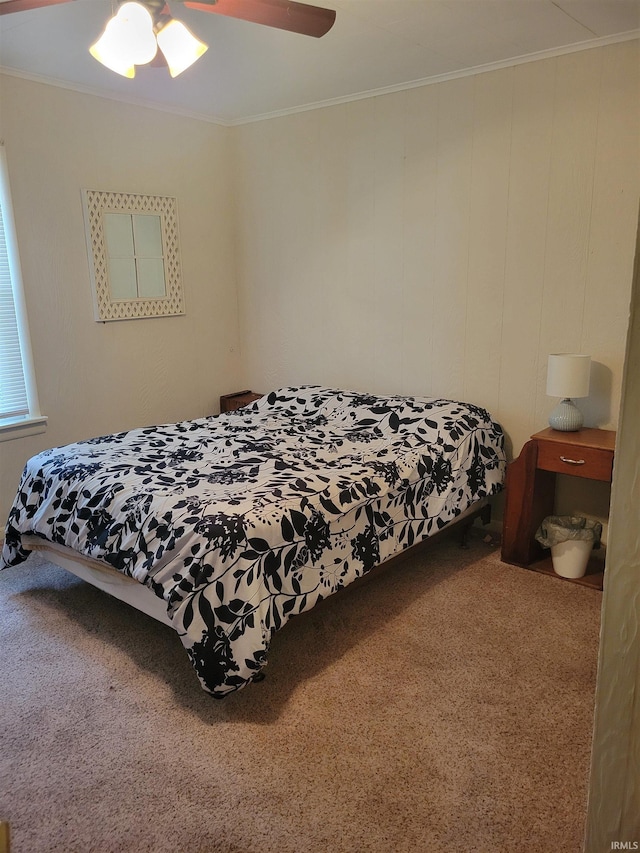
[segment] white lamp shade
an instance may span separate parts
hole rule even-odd
[[[157,42],[168,63],[170,75],[175,78],[207,51],[208,46],[195,37],[182,22],[173,19],[157,33]]]
[[[96,43],[90,47],[90,54],[108,68],[127,77],[135,77],[135,65],[143,65],[153,60],[157,51],[157,43],[153,28],[153,19],[147,8],[136,2],[125,2],[119,9],[116,15],[107,23],[104,33]]]
[[[548,360],[547,383],[546,392],[548,396],[567,398],[575,398],[586,397],[589,393],[591,357],[587,355],[575,354],[550,354]]]
[[[113,17],[107,24],[102,35],[89,49],[90,54],[98,61],[109,69],[130,79],[135,77],[135,67],[133,62],[120,50],[117,25]]]

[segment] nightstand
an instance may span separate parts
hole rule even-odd
[[[616,435],[615,431],[596,429],[583,429],[573,432],[563,432],[548,428],[531,436],[518,457],[508,468],[506,480],[506,494],[503,523],[501,558],[503,562],[558,576],[554,573],[548,550],[541,547],[534,537],[539,525],[546,516],[554,514],[556,474],[562,474],[607,482],[611,483]],[[584,577],[572,581],[601,589],[603,584],[603,572],[594,560]]]
[[[260,399],[263,395],[249,390],[244,390],[220,396],[220,412],[224,413],[236,410],[256,400]]]

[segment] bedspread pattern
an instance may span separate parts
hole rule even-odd
[[[3,559],[8,566],[27,558],[20,535],[35,533],[106,563],[146,585],[166,601],[169,614],[205,690],[219,698],[253,680],[265,664],[270,638],[290,617],[305,610],[397,552],[434,533],[478,499],[500,490],[506,469],[502,431],[485,410],[465,403],[427,398],[373,396],[312,386],[283,388],[244,408],[221,416],[129,431],[47,450],[28,461],[9,517]]]

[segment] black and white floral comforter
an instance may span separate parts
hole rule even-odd
[[[167,610],[204,688],[218,698],[251,682],[265,665],[271,636],[293,615],[301,613],[399,551],[441,529],[475,501],[501,489],[506,466],[502,431],[485,410],[472,405],[440,399],[372,396],[309,386],[283,388],[242,409],[220,416],[114,434],[44,451],[28,461],[8,521],[3,557],[6,566],[21,563],[29,554],[21,545],[21,534],[38,534],[105,563],[144,584],[166,601]]]

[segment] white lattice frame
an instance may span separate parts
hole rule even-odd
[[[181,315],[185,312],[179,253],[176,199],[171,197],[142,195],[138,194],[89,190],[83,190],[83,198],[87,243],[93,291],[95,319],[101,322],[107,321]],[[113,300],[110,286],[103,217],[105,213],[152,214],[160,216],[165,270],[166,296],[152,299],[141,298]]]

